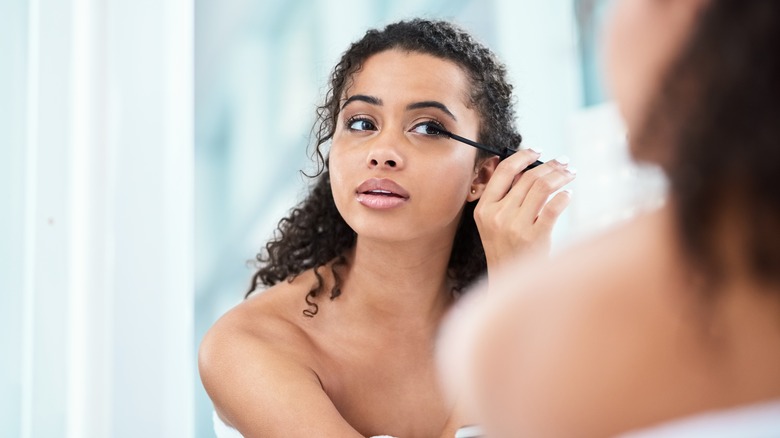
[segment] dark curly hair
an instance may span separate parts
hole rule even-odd
[[[737,256],[751,276],[769,284],[780,285],[780,191],[777,180],[780,174],[780,58],[776,53],[780,43],[780,3],[776,0],[711,0],[705,5],[683,49],[666,73],[643,127],[634,139],[636,158],[661,162],[670,182],[670,200],[675,208],[678,232],[685,249],[696,270],[704,274],[707,284],[714,286],[730,274],[730,260]],[[724,248],[723,225],[730,226],[730,237],[739,245],[737,253]]]
[[[257,257],[260,267],[253,277],[247,296],[257,288],[259,283],[269,286],[285,281],[290,281],[306,270],[313,268],[319,282],[305,298],[309,308],[302,312],[307,316],[313,316],[319,308],[313,300],[323,288],[323,279],[318,270],[331,261],[335,284],[329,293],[332,300],[341,294],[338,268],[346,263],[345,254],[356,243],[356,235],[341,216],[335,205],[330,185],[328,158],[322,153],[322,146],[333,138],[340,110],[340,102],[353,76],[372,55],[393,49],[425,54],[452,62],[459,66],[469,79],[471,104],[477,110],[480,122],[477,141],[497,147],[518,147],[522,139],[515,127],[515,116],[512,87],[507,81],[505,67],[488,48],[478,42],[468,33],[449,22],[415,19],[391,24],[380,30],[369,30],[361,39],[350,46],[333,70],[324,103],[317,110],[317,120],[312,131],[316,139],[315,154],[319,165],[314,185],[307,198],[280,221],[274,238]],[[460,291],[486,271],[486,263],[484,251],[473,216],[475,202],[468,202],[465,207],[456,235],[448,269],[455,290]],[[480,151],[477,162],[490,155]]]

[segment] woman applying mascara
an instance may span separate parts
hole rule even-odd
[[[434,339],[440,320],[467,285],[515,253],[547,252],[552,227],[570,199],[566,191],[550,196],[575,178],[564,163],[552,161],[524,172],[540,155],[526,148],[501,161],[498,156],[521,141],[514,125],[511,87],[506,81],[504,67],[490,51],[450,23],[414,20],[371,31],[347,50],[332,73],[329,95],[319,111],[316,142],[325,166],[307,198],[280,222],[279,234],[259,256],[261,264],[252,289],[267,285],[268,289],[250,296],[215,323],[200,347],[200,375],[218,414],[217,421],[227,423],[246,437],[362,436],[453,437],[457,429],[472,422],[441,395],[434,360]],[[450,138],[445,131],[496,149],[496,153],[481,150]],[[330,142],[329,152],[320,149]]]

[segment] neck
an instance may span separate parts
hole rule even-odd
[[[373,321],[382,321],[376,326],[383,326],[395,331],[400,326],[416,330],[424,326],[435,328],[441,317],[452,302],[450,282],[447,277],[447,270],[452,248],[452,239],[442,239],[435,242],[383,242],[358,238],[355,248],[348,256],[347,268],[343,280],[344,300],[343,304],[360,308],[359,313]]]

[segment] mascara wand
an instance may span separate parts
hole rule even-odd
[[[514,154],[517,150],[506,147],[500,150],[487,146],[457,135],[438,127],[435,130],[443,135],[481,150],[498,156],[502,160],[503,160]],[[542,161],[537,160],[524,169],[524,171],[530,170],[542,164]]]

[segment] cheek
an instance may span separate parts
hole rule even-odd
[[[441,165],[431,169],[425,176],[426,180],[426,192],[430,198],[441,204],[446,204],[446,208],[450,208],[454,211],[459,210],[465,202],[470,190],[472,182],[475,176],[473,159],[470,161],[467,159],[453,162],[449,165]]]
[[[643,0],[624,0],[616,2],[605,31],[607,70],[610,91],[630,130],[643,121],[644,114],[653,96],[657,91],[663,74],[671,60],[678,38],[679,19],[675,15],[674,4],[665,1]]]
[[[654,0],[620,0],[615,2],[606,31],[606,48],[607,70],[610,92],[630,128],[641,119],[641,114],[654,87],[660,42],[664,38],[659,33],[663,12]]]
[[[338,147],[334,144],[331,148],[329,155],[329,173],[331,189],[336,205],[340,208],[351,193],[348,187],[345,170],[346,168],[346,161],[348,157],[341,153],[342,149]]]
[[[642,74],[641,65],[637,65],[636,54],[642,52],[638,39],[638,35],[635,34],[637,7],[633,0],[616,1],[605,29],[605,46],[606,72],[608,79],[608,87],[612,97],[616,102],[625,119],[633,119],[632,115],[635,111],[636,102],[642,80],[637,76]]]

